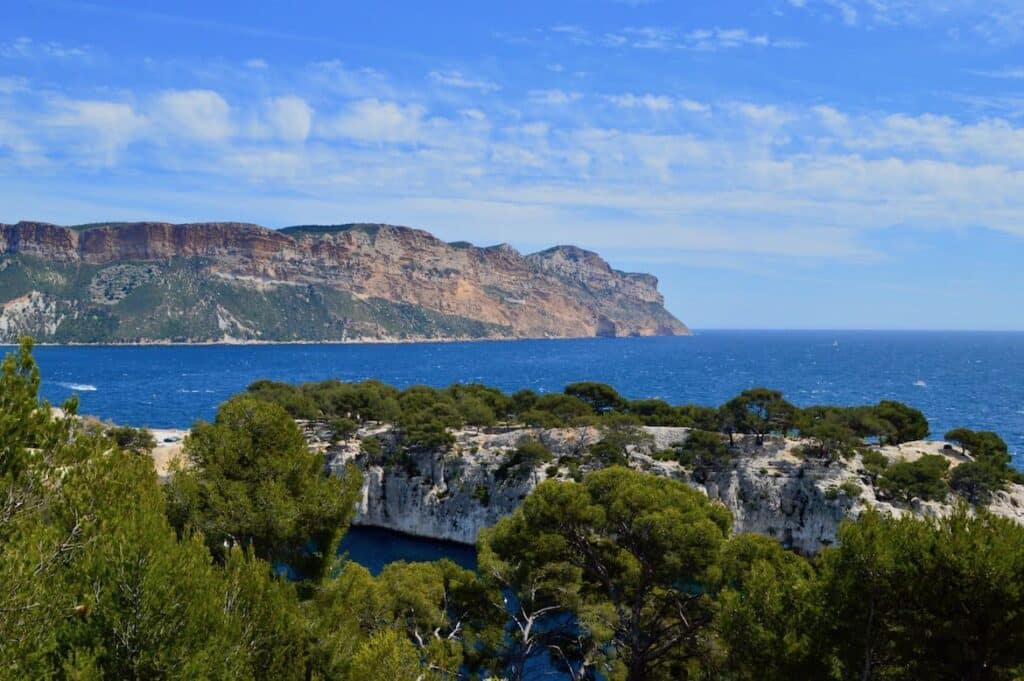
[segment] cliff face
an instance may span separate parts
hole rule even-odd
[[[101,342],[273,340],[335,340],[425,338],[567,337],[689,334],[686,327],[665,310],[654,276],[615,271],[597,254],[566,245],[525,256],[506,245],[485,248],[442,242],[425,231],[385,225],[351,225],[336,227],[298,227],[275,231],[255,225],[231,223],[188,224],[136,223],[71,228],[26,222],[0,226],[0,342],[31,333],[42,341]]]
[[[341,474],[347,462],[355,462],[364,472],[364,485],[355,523],[400,531],[417,536],[473,544],[480,530],[511,514],[539,482],[547,478],[570,479],[571,470],[557,460],[580,459],[589,447],[603,437],[597,428],[470,430],[458,431],[452,454],[424,453],[415,456],[411,466],[369,465],[359,451],[359,437],[390,438],[390,427],[361,432],[349,441],[327,446],[328,436],[306,426],[312,446],[326,451],[329,468]],[[944,516],[953,510],[952,503],[912,501],[909,505],[880,497],[859,456],[830,464],[798,456],[794,449],[801,443],[794,440],[774,440],[759,448],[748,442],[743,455],[731,464],[697,478],[675,462],[657,461],[649,455],[686,439],[689,429],[646,427],[649,442],[630,451],[630,467],[680,479],[725,506],[732,513],[734,532],[757,532],[777,539],[786,547],[812,554],[835,542],[840,523],[872,507],[890,515]],[[502,465],[522,438],[538,439],[553,452],[556,462],[524,470],[502,471]],[[987,510],[1024,524],[1024,485],[1011,485],[1008,490],[996,493]],[[940,443],[920,442],[879,450],[891,460],[912,459],[924,453],[944,453]],[[955,465],[958,457],[947,453]]]

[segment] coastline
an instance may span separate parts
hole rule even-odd
[[[695,335],[691,332],[686,334],[633,336],[500,336],[478,337],[447,337],[365,338],[322,340],[279,340],[233,339],[183,341],[157,340],[148,340],[117,342],[100,342],[96,343],[76,342],[57,343],[53,342],[34,342],[35,347],[145,347],[266,346],[337,345],[341,346],[354,345],[391,345],[469,343],[527,341],[545,340],[550,341],[596,339],[608,340],[646,338],[688,338]],[[16,347],[17,341],[6,343],[0,342],[0,347]]]

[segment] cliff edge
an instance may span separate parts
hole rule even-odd
[[[11,342],[21,335],[31,335],[41,342],[93,343],[331,341],[687,335],[688,328],[665,309],[655,276],[617,271],[597,254],[572,246],[560,246],[525,256],[510,246],[477,247],[464,242],[446,243],[421,230],[380,224],[292,227],[278,230],[242,223],[107,223],[69,227],[36,222],[20,222],[13,225],[0,224],[0,342]]]

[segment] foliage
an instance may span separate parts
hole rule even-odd
[[[719,433],[702,430],[692,430],[678,450],[678,461],[684,466],[691,469],[695,478],[701,481],[705,479],[708,472],[718,469],[731,460],[731,454]]]
[[[1006,488],[1007,480],[1006,472],[988,461],[969,461],[957,465],[949,475],[949,484],[951,489],[972,504],[987,504],[991,499],[993,492]]]
[[[891,464],[886,468],[877,481],[878,488],[889,496],[908,502],[915,497],[924,500],[942,500],[947,496],[949,489],[945,476],[949,466],[949,461],[941,455],[924,455],[913,461],[905,461]]]
[[[553,454],[547,447],[540,442],[532,438],[522,438],[517,444],[516,448],[510,452],[507,458],[499,467],[497,471],[497,478],[503,478],[507,476],[519,477],[528,475],[538,467],[553,460]]]
[[[706,653],[701,632],[709,626],[712,613],[708,596],[686,587],[706,580],[731,522],[727,513],[697,492],[676,481],[615,467],[591,473],[580,484],[543,481],[512,516],[501,521],[486,539],[486,547],[500,563],[517,598],[535,601],[536,583],[547,584],[551,571],[558,571],[559,588],[546,587],[547,596],[536,605],[571,611],[578,620],[580,649],[586,651],[579,663],[598,665],[606,678],[637,679],[679,678]]]
[[[594,382],[579,382],[567,385],[564,390],[565,395],[575,397],[589,405],[595,413],[600,414],[615,411],[623,411],[627,406],[627,402],[610,385]]]
[[[596,422],[594,409],[586,402],[574,396],[562,394],[546,394],[537,398],[529,410],[521,415],[524,422],[529,425],[535,425],[543,427],[555,427],[567,425],[590,425]]]
[[[839,485],[840,491],[846,496],[852,499],[855,499],[861,496],[863,489],[859,484],[851,480],[847,480]]]
[[[115,444],[120,449],[140,454],[149,454],[157,445],[156,441],[149,429],[127,426],[116,426],[106,430],[106,434]]]
[[[817,586],[820,615],[816,624],[822,657],[829,659],[837,678],[904,679],[1016,679],[1024,667],[1024,528],[1010,521],[986,515],[972,517],[962,510],[949,519],[891,519],[870,511],[840,529],[838,547],[822,552]]]
[[[827,678],[823,660],[816,655],[814,618],[815,614],[815,574],[810,563],[797,555],[784,550],[777,541],[760,535],[742,534],[731,538],[723,545],[719,580],[721,587],[715,600],[715,629],[724,650],[717,664],[719,677],[741,681],[788,681],[792,679],[808,679]]]
[[[785,435],[792,429],[796,415],[796,408],[784,399],[781,392],[764,388],[753,388],[745,391],[722,406],[721,416],[724,422],[724,430],[731,433],[735,432],[755,435],[755,441],[758,446],[763,445],[766,436],[773,433]]]
[[[301,630],[288,624],[296,613],[294,588],[273,578],[266,563],[254,564],[233,551],[224,569],[214,566],[201,536],[178,537],[165,518],[163,499],[150,460],[116,447],[100,433],[81,428],[74,414],[74,403],[65,404],[66,416],[58,416],[37,402],[38,374],[27,341],[16,354],[5,358],[0,375],[0,660],[2,678],[298,678],[306,673]]]
[[[986,463],[998,470],[1008,470],[1011,460],[1006,442],[996,433],[989,431],[975,431],[965,428],[958,428],[946,433],[944,437],[946,440],[960,444],[964,454],[969,453],[975,461]]]
[[[901,403],[893,401],[881,401],[873,409],[874,416],[881,421],[888,424],[890,429],[883,437],[883,441],[887,444],[897,444],[924,439],[929,433],[929,425],[923,414],[918,410]]]
[[[861,457],[865,471],[875,479],[882,474],[889,464],[889,460],[885,455],[878,451],[869,449],[862,452]]]
[[[1024,677],[1024,526],[960,505],[948,519],[891,518],[869,511],[841,526],[837,544],[810,561],[762,535],[729,535],[730,519],[724,509],[678,481],[617,467],[596,471],[574,483],[542,481],[514,514],[480,534],[478,572],[450,563],[390,563],[376,578],[360,565],[334,560],[334,543],[350,517],[359,478],[326,478],[321,459],[309,452],[288,411],[254,396],[279,391],[273,384],[223,404],[213,424],[199,424],[185,444],[188,462],[162,491],[149,461],[130,449],[146,450],[139,433],[126,431],[119,437],[78,420],[71,400],[62,416],[38,401],[39,374],[28,341],[0,364],[0,679],[148,678],[374,680],[484,678],[527,679],[537,663],[552,664],[575,679],[722,679],[727,681],[833,679],[1012,681]],[[358,422],[378,408],[427,412],[437,391],[340,390],[331,382],[304,393],[321,418],[336,396],[330,417]],[[961,431],[953,436],[975,459],[958,465],[948,477],[957,493],[976,501],[1005,478],[1005,444],[990,434]],[[862,451],[864,467],[879,476],[879,484],[905,499],[945,493],[945,457],[889,464],[878,451]],[[503,403],[498,394],[468,386],[448,393],[435,419],[464,418],[474,403],[503,418],[543,398],[520,395]],[[731,455],[719,433],[695,429],[682,446],[691,463]],[[587,406],[620,452],[644,415],[614,411],[599,414]],[[552,456],[538,441],[523,440],[509,458],[535,469]],[[844,411],[815,417],[818,422],[842,424],[860,437],[867,412]],[[835,492],[859,496],[859,485],[847,480]],[[291,582],[278,574],[286,569],[311,579]],[[362,446],[383,455],[379,440],[369,437]]]
[[[166,489],[169,519],[182,535],[194,529],[202,532],[212,554],[225,561],[227,548],[237,545],[253,551],[258,558],[288,565],[300,575],[314,579],[322,577],[333,561],[335,548],[352,515],[361,477],[353,467],[343,479],[326,474],[322,456],[309,452],[301,430],[281,407],[244,394],[221,405],[214,423],[198,423],[183,443],[188,465],[176,468]]]
[[[345,439],[356,433],[359,427],[357,422],[347,417],[333,418],[329,423],[332,432],[332,436],[335,441],[340,441]]]

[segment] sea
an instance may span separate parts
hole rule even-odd
[[[455,383],[482,383],[510,391],[527,388],[540,392],[558,392],[568,383],[585,379],[608,383],[629,399],[660,398],[673,403],[719,404],[745,389],[762,385],[781,390],[791,402],[801,406],[816,404],[861,405],[892,398],[921,409],[929,420],[934,438],[957,426],[998,432],[1008,443],[1016,466],[1024,471],[1024,332],[769,331],[707,330],[688,337],[615,338],[386,344],[311,344],[159,346],[44,346],[34,350],[43,375],[42,395],[56,405],[75,393],[80,399],[80,412],[127,425],[185,429],[198,420],[212,420],[219,404],[259,378],[299,383],[334,378],[345,380],[377,379],[401,387],[424,384],[440,387]],[[445,545],[354,527],[342,549],[375,571],[392,559],[416,560],[447,556],[469,566],[473,556]]]

